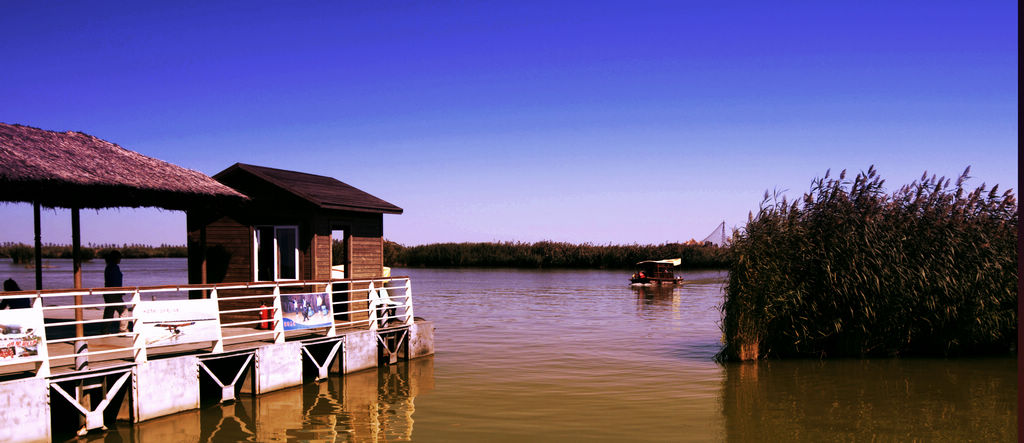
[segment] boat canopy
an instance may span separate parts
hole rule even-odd
[[[674,259],[653,260],[649,260],[643,261],[636,263],[639,265],[647,263],[655,263],[670,264],[673,266],[681,266],[681,258],[672,258]]]

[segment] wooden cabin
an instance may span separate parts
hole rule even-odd
[[[293,280],[323,280],[331,278],[332,264],[344,264],[346,278],[381,278],[383,263],[383,214],[402,214],[402,209],[370,194],[330,177],[252,165],[237,163],[212,177],[219,182],[249,197],[244,204],[218,211],[188,211],[187,224],[189,243],[189,283],[214,283]],[[341,258],[332,255],[332,234],[338,234],[343,243]]]

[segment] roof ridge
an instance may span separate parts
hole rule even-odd
[[[403,213],[401,208],[361,189],[329,176],[241,163],[236,163],[214,176],[219,179],[237,170],[242,171],[304,201],[325,209],[333,209],[390,213]]]
[[[280,169],[263,167],[240,163],[236,163],[240,168],[257,176],[277,186],[282,189],[308,201],[311,203],[317,204],[314,198],[310,195],[296,190],[274,178],[269,176],[261,171],[253,171],[248,168],[258,168],[275,170],[283,172],[297,172]],[[331,178],[325,176],[320,177]]]

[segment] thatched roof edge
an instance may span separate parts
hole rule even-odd
[[[132,151],[85,133],[76,131],[56,132],[23,125],[0,123],[0,201],[17,202],[37,201],[46,206],[91,208],[148,206],[182,210],[190,208],[244,201],[247,197],[198,171],[188,169]]]

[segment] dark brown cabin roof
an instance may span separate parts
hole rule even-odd
[[[330,177],[239,163],[237,163],[213,176],[216,179],[224,181],[227,176],[243,171],[284,190],[323,209],[343,210],[395,214],[401,214],[403,209],[352,186]]]
[[[48,207],[102,208],[107,207],[156,207],[179,210],[245,200],[247,197],[201,173],[146,156],[81,132],[56,132],[15,124],[0,123],[0,201],[15,202],[37,202]]]

